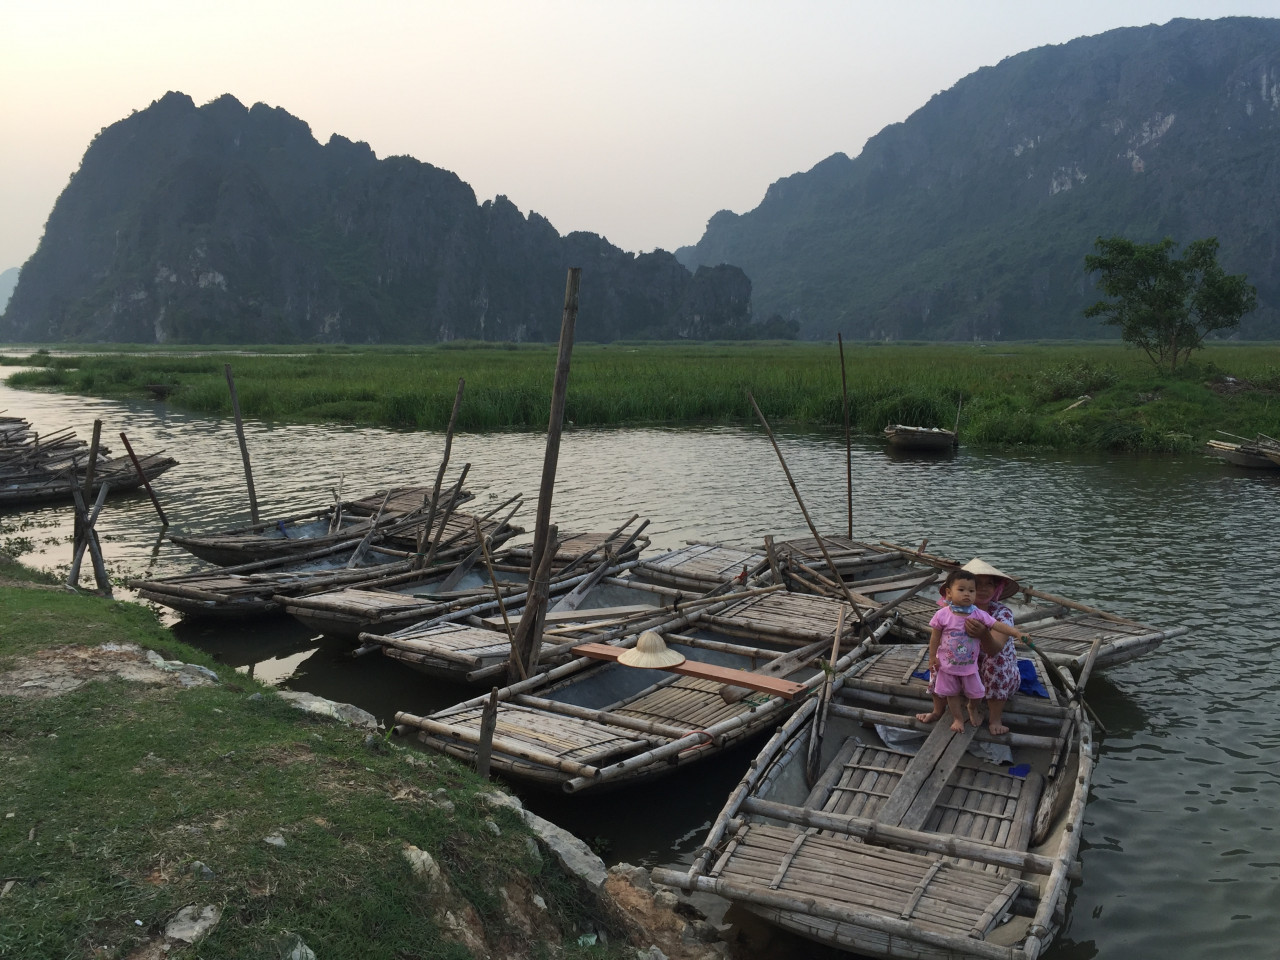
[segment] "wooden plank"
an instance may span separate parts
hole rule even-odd
[[[805,693],[807,689],[804,685],[778,678],[764,676],[750,671],[720,666],[686,659],[683,663],[662,669],[669,673],[748,688],[788,700],[794,700]],[[585,643],[573,646],[573,652],[578,655],[608,661],[616,662],[625,649],[598,643]]]
[[[930,813],[977,731],[977,727],[966,723],[964,732],[953,735],[941,757],[925,779],[917,795],[897,825],[907,829],[920,829]],[[945,722],[941,718],[938,723]]]
[[[918,797],[924,790],[930,809],[978,728],[967,723],[962,733],[952,732],[945,716],[937,722],[933,731],[909,764],[890,797],[880,809],[875,819],[891,826],[901,826],[905,817],[912,811]],[[940,770],[942,774],[940,783],[936,775]],[[912,829],[924,823],[922,818]],[[958,751],[951,748],[959,742]],[[912,814],[913,818],[918,815],[917,811]]]

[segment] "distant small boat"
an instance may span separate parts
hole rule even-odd
[[[954,450],[958,445],[958,437],[955,431],[942,428],[930,428],[897,424],[891,424],[884,429],[885,436],[891,446],[901,450],[942,452]]]
[[[1210,439],[1206,445],[1208,455],[1216,456],[1236,466],[1254,469],[1280,469],[1280,447],[1273,448],[1257,443],[1232,443]]]

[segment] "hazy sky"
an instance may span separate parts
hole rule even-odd
[[[768,184],[840,151],[856,156],[867,139],[977,68],[1028,49],[1124,26],[1166,22],[1173,17],[1280,16],[1280,0],[1069,0],[906,0],[869,2],[661,0],[457,0],[449,2],[223,0],[198,5],[172,0],[0,0],[0,269],[20,265],[34,252],[49,212],[95,133],[174,89],[203,104],[228,91],[247,106],[262,100],[305,120],[322,143],[334,132],[369,143],[379,157],[403,153],[456,172],[482,200],[504,193],[523,211],[546,215],[559,231],[592,230],[627,250],[671,249],[697,241],[708,218],[721,208],[742,212],[757,206]]]

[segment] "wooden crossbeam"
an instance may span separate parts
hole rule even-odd
[[[749,689],[779,697],[786,700],[794,700],[805,693],[808,688],[801,684],[779,678],[766,676],[750,671],[720,666],[686,659],[682,664],[658,669],[684,676],[715,681]],[[626,649],[600,643],[584,643],[573,646],[573,652],[580,656],[615,662]]]

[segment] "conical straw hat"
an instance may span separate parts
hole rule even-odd
[[[618,662],[631,667],[648,668],[663,668],[677,665],[684,662],[686,658],[681,654],[668,648],[662,638],[656,631],[648,630],[640,635],[634,648],[627,650],[618,656]]]
[[[1001,579],[1005,582],[996,596],[996,600],[1002,600],[1011,596],[1018,592],[1020,587],[1015,578],[1001,571],[985,561],[975,558],[962,566],[962,569],[977,576],[988,576]]]

